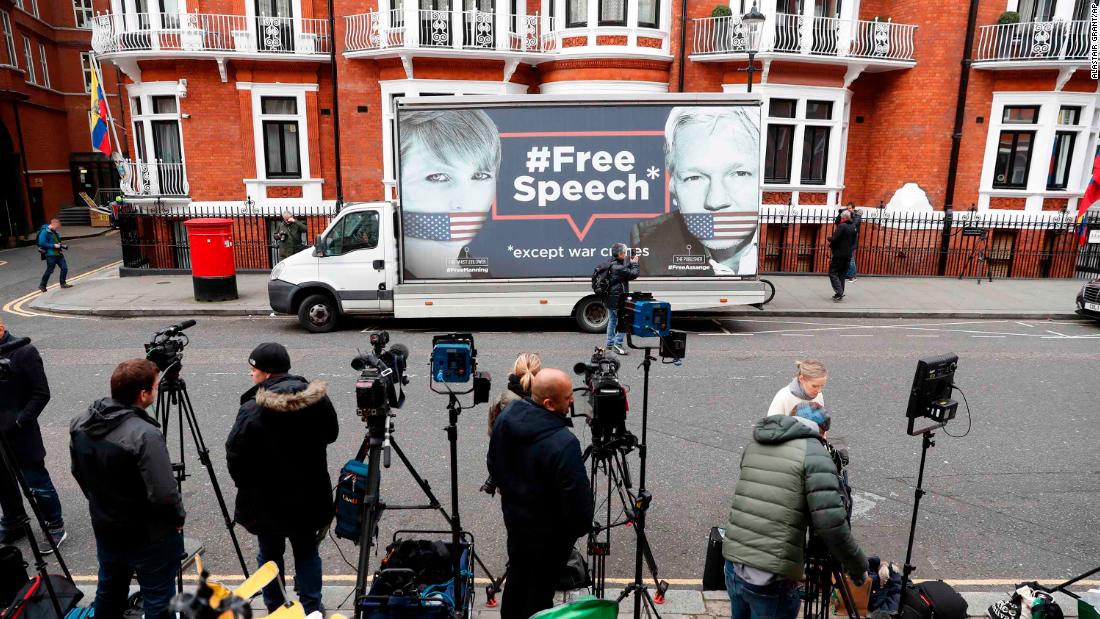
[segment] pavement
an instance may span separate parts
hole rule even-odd
[[[795,317],[808,316],[859,318],[979,318],[1058,319],[1075,318],[1074,305],[1077,293],[1084,281],[1068,279],[1011,279],[977,282],[972,279],[939,278],[861,277],[849,284],[844,302],[834,303],[831,299],[831,290],[825,276],[767,276],[776,288],[775,298],[761,310],[745,306],[722,312],[723,316]],[[191,277],[187,275],[159,275],[120,277],[115,265],[83,278],[73,289],[52,289],[43,295],[28,293],[22,304],[34,310],[68,314],[120,317],[149,316],[257,316],[271,313],[266,290],[267,274],[241,274],[237,276],[238,300],[222,302],[199,302],[194,300]]]

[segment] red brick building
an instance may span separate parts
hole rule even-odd
[[[330,51],[335,46],[339,93],[343,196],[354,201],[395,197],[392,100],[399,96],[445,94],[569,94],[699,92],[743,92],[746,88],[746,28],[740,18],[752,0],[508,0],[335,0],[335,32],[331,32],[326,0],[95,0],[92,46],[105,67],[116,66],[125,76],[125,136],[129,170],[121,184],[135,203],[299,206],[329,203],[337,198]],[[1007,210],[1054,217],[1075,208],[1089,176],[1100,126],[1100,82],[1093,76],[1095,0],[977,0],[974,12],[965,0],[759,0],[763,14],[753,91],[764,96],[767,133],[763,203],[783,210],[848,203],[902,210]],[[958,110],[961,70],[968,65],[964,107]],[[964,63],[970,18],[974,22],[971,63]],[[953,136],[959,123],[957,165],[952,165]]]
[[[22,236],[35,229],[63,208],[79,202],[78,194],[83,191],[94,197],[99,189],[118,186],[117,175],[106,158],[92,150],[88,126],[91,25],[94,12],[91,0],[0,0],[0,243],[10,242],[13,236]],[[110,66],[105,72],[104,88],[111,106],[117,110],[118,100],[114,69]]]

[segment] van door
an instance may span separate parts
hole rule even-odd
[[[323,240],[324,253],[319,262],[319,273],[321,281],[328,283],[336,292],[343,310],[347,312],[376,312],[380,310],[381,291],[379,285],[385,283],[385,250],[379,243],[385,223],[378,210],[366,209],[348,212],[336,222]]]

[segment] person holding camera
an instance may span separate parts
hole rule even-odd
[[[503,516],[507,534],[508,574],[501,609],[502,619],[523,619],[552,606],[558,576],[564,569],[577,539],[589,533],[593,524],[594,502],[578,439],[568,430],[572,425],[568,417],[573,398],[573,388],[569,377],[559,369],[543,368],[532,380],[530,397],[512,403],[501,415],[493,429],[487,461],[490,476],[500,488]]]
[[[839,221],[828,240],[832,255],[829,268],[829,279],[835,294],[831,299],[835,302],[841,302],[845,295],[845,285],[850,265],[854,255],[856,239],[856,229],[852,222],[854,209],[840,212]]]
[[[866,577],[868,563],[851,532],[842,482],[830,451],[822,437],[829,424],[829,418],[824,408],[814,403],[802,403],[786,416],[767,416],[755,425],[752,442],[742,453],[740,475],[731,504],[723,545],[726,584],[731,603],[731,619],[796,619],[800,606],[798,588],[804,572],[804,547],[808,528],[822,542],[839,569],[848,575],[858,587]]]
[[[290,211],[283,211],[282,218],[276,226],[275,237],[277,243],[279,260],[284,260],[298,251],[302,246],[302,240],[307,230],[306,224],[297,220]]]
[[[127,606],[130,583],[136,573],[146,618],[161,617],[176,591],[175,581],[184,553],[182,530],[186,515],[165,440],[159,425],[144,409],[155,403],[160,374],[157,364],[145,359],[134,359],[120,363],[113,372],[110,381],[111,396],[97,401],[84,413],[73,419],[70,425],[72,472],[89,504],[99,566],[95,611],[100,618],[122,617]]]
[[[285,570],[283,557],[288,538],[293,552],[295,569],[295,589],[306,614],[321,610],[322,564],[318,550],[319,532],[329,524],[333,516],[332,486],[328,471],[327,447],[338,439],[339,427],[336,412],[326,393],[326,382],[289,374],[291,362],[287,349],[278,343],[262,343],[253,350],[249,359],[250,373],[254,386],[243,394],[235,423],[226,441],[227,466],[237,488],[235,520],[256,537],[259,545],[258,564],[275,561],[282,579]],[[263,589],[263,598],[268,611],[273,612],[285,602],[280,585],[273,582]]]
[[[13,350],[7,356],[11,363],[13,375],[7,380],[0,383],[0,428],[43,516],[49,534],[58,546],[66,537],[60,500],[44,461],[46,455],[38,419],[52,397],[41,357],[36,347],[28,343]],[[24,529],[15,522],[26,513],[18,487],[3,483],[0,487],[0,506],[4,514],[0,521],[0,544],[12,544],[26,535]],[[0,346],[7,345],[15,339],[7,330],[0,315]],[[54,552],[48,540],[40,540],[40,549],[45,555]]]
[[[794,407],[801,403],[811,401],[824,406],[823,390],[828,381],[827,371],[823,363],[815,359],[803,359],[795,362],[797,370],[795,378],[786,386],[777,391],[771,403],[767,415],[772,416],[782,416],[789,415]]]
[[[624,333],[618,329],[618,318],[629,289],[629,282],[639,276],[639,255],[628,258],[629,250],[624,243],[616,243],[612,248],[612,259],[609,269],[609,286],[606,304],[609,314],[606,347],[624,357],[628,354],[623,346],[624,340]]]
[[[62,251],[68,249],[67,245],[62,244],[59,232],[61,223],[59,219],[53,218],[48,225],[42,225],[37,238],[37,245],[42,258],[47,264],[46,269],[40,281],[39,292],[47,292],[47,286],[55,268],[60,266],[60,288],[72,288],[71,284],[67,283],[68,268]]]

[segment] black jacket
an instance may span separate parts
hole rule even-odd
[[[578,440],[569,430],[571,423],[566,417],[548,411],[527,398],[510,404],[501,415],[493,429],[487,460],[490,475],[500,489],[504,521],[510,536],[521,536],[532,546],[563,544],[573,545],[577,538],[588,533],[592,526],[594,503]]]
[[[608,296],[612,298],[619,298],[625,296],[629,291],[629,282],[639,276],[639,268],[638,264],[627,260],[612,259],[609,276],[610,282],[608,292]]]
[[[11,360],[13,375],[8,381],[0,382],[0,429],[8,441],[18,462],[24,465],[42,462],[46,454],[37,418],[43,411],[51,397],[49,386],[39,352],[31,343],[10,352],[6,357]],[[0,340],[0,345],[8,344],[14,339],[9,331]]]
[[[267,380],[244,393],[235,423],[226,441],[227,463],[229,471],[237,486],[235,520],[251,532],[281,534],[320,530],[328,524],[333,515],[333,499],[327,461],[327,446],[337,439],[339,430],[336,412],[327,395],[325,381],[308,382],[300,376],[282,375]]]
[[[172,465],[164,438],[157,423],[144,410],[122,404],[110,398],[103,398],[94,403],[87,411],[73,419],[70,426],[72,473],[89,502],[92,523],[97,539],[108,543],[138,548],[165,538],[184,524],[185,512],[172,470]]]
[[[833,233],[829,238],[830,247],[834,258],[850,258],[853,254],[855,246],[855,227],[849,222],[841,222],[835,229]]]
[[[851,220],[851,224],[855,233],[853,239],[853,248],[858,247],[858,236],[860,229],[862,219],[862,215],[858,211],[853,213]],[[834,224],[839,225],[842,221],[839,213],[834,220]]]

